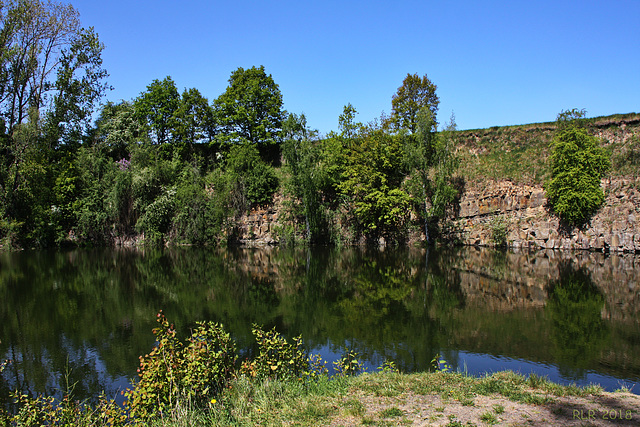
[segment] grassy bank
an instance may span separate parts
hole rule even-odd
[[[303,426],[332,425],[434,425],[451,426],[512,425],[597,425],[611,418],[618,425],[637,425],[640,420],[640,398],[625,391],[606,393],[598,386],[585,387],[561,386],[534,375],[527,377],[507,371],[477,378],[458,373],[440,372],[405,374],[388,372],[368,373],[357,376],[322,380],[309,384],[293,381],[266,381],[256,382],[243,378],[234,380],[221,396],[204,409],[194,409],[186,402],[180,402],[174,406],[171,412],[153,422],[157,426],[253,426],[257,425],[272,426],[288,425]]]
[[[477,377],[457,373],[439,371],[410,374],[391,372],[365,373],[357,376],[323,377],[314,381],[257,379],[244,376],[232,380],[221,394],[204,406],[191,404],[190,399],[179,399],[163,413],[159,413],[141,423],[129,419],[126,424],[170,427],[195,426],[308,426],[327,425],[338,426],[365,425],[380,426],[403,425],[436,426],[479,426],[486,425],[531,426],[554,425],[637,425],[640,420],[640,397],[623,390],[613,393],[604,392],[599,386],[578,387],[558,385],[534,374],[527,377],[508,371]],[[113,425],[125,415],[103,410],[105,406],[94,409],[59,411],[59,420],[64,425]],[[24,413],[21,422],[10,425],[31,425]]]
[[[307,354],[300,336],[288,341],[273,329],[266,331],[254,324],[252,331],[256,340],[256,352],[239,360],[235,342],[219,323],[199,322],[190,336],[180,339],[173,324],[160,312],[157,316],[158,327],[154,329],[156,345],[149,354],[140,357],[139,378],[124,394],[126,402],[123,407],[102,395],[93,403],[76,401],[73,395],[74,386],[70,383],[61,402],[49,396],[34,397],[16,392],[13,396],[15,404],[10,415],[0,406],[0,425],[15,426],[50,425],[97,426],[178,426],[383,425],[423,425],[470,426],[483,424],[523,425],[569,425],[580,418],[576,414],[598,415],[600,420],[614,415],[624,425],[637,425],[640,420],[640,397],[623,390],[618,393],[606,393],[597,385],[583,387],[559,385],[533,374],[527,377],[508,371],[477,377],[451,371],[448,363],[436,355],[432,362],[433,372],[401,374],[392,362],[385,363],[374,373],[363,373],[361,363],[352,351],[333,363],[333,375],[320,355]],[[0,371],[7,366],[3,361]],[[551,418],[555,423],[545,424]]]
[[[489,180],[510,180],[514,182],[528,184],[543,184],[549,177],[548,159],[550,151],[550,144],[557,126],[556,122],[547,122],[521,125],[496,127],[460,131],[456,133],[458,153],[461,158],[459,174],[465,178],[466,183],[472,185]],[[599,137],[611,156],[612,162],[611,176],[637,175],[640,162],[640,114],[630,113],[584,119],[580,120],[591,134]]]

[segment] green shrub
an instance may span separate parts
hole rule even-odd
[[[17,412],[10,416],[0,414],[0,422],[6,423],[2,425],[25,426],[43,426],[47,425],[83,427],[108,426],[114,427],[137,424],[112,400],[108,399],[103,395],[99,397],[98,405],[93,406],[73,400],[68,394],[61,402],[56,402],[52,396],[38,396],[33,398],[23,394],[14,393],[13,397],[19,408]]]
[[[564,221],[570,224],[579,225],[587,221],[599,208],[603,204],[605,197],[599,183],[611,166],[610,160],[603,148],[599,146],[596,138],[587,134],[585,130],[576,126],[567,126],[558,133],[553,141],[551,160],[551,178],[546,187],[546,194],[553,211]]]
[[[226,172],[229,176],[231,182],[235,183],[235,191],[240,193],[250,204],[266,204],[271,202],[274,194],[278,188],[278,179],[273,167],[264,162],[260,157],[259,151],[253,144],[245,143],[232,145],[226,160]]]
[[[507,244],[508,224],[503,217],[494,216],[490,223],[491,235],[491,240],[493,244],[497,247],[505,247]]]
[[[253,367],[257,376],[278,379],[284,379],[299,378],[309,371],[309,359],[307,353],[303,347],[302,340],[300,336],[294,338],[291,344],[281,335],[274,328],[269,331],[265,331],[254,324],[252,331],[258,345],[258,355],[254,358]]]
[[[168,231],[173,217],[175,206],[174,199],[175,189],[169,189],[165,194],[161,195],[152,202],[146,209],[137,222],[136,227],[139,231],[144,232],[148,238],[155,239],[159,238]]]
[[[147,419],[157,413],[169,410],[178,400],[187,398],[196,405],[203,405],[220,392],[233,373],[237,357],[235,343],[219,324],[208,322],[200,322],[190,338],[184,343],[177,338],[175,329],[168,321],[161,311],[157,319],[160,325],[152,331],[156,336],[157,345],[147,356],[140,357],[139,380],[126,394],[127,398],[126,405],[132,416]]]
[[[335,372],[339,376],[355,375],[363,370],[363,364],[357,359],[357,355],[354,351],[350,350],[345,353],[342,357],[333,363]]]
[[[216,243],[221,232],[227,215],[226,206],[228,202],[226,194],[212,194],[206,186],[207,179],[200,176],[199,171],[193,168],[186,168],[176,190],[175,199],[175,211],[172,228],[178,241],[193,244],[203,244]]]

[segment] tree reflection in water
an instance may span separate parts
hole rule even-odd
[[[605,303],[603,295],[595,285],[586,271],[581,268],[575,268],[569,263],[564,262],[559,264],[559,280],[549,284],[549,297],[545,310],[548,314],[551,330],[551,338],[554,348],[554,354],[561,371],[567,376],[579,378],[584,375],[583,370],[593,365],[601,353],[611,345],[609,328],[603,318],[602,314]]]
[[[291,337],[301,335],[308,349],[337,359],[346,349],[355,350],[370,367],[377,367],[390,358],[404,371],[426,370],[436,353],[442,353],[455,368],[459,366],[459,353],[479,354],[492,370],[501,369],[500,359],[509,358],[544,365],[558,364],[569,378],[580,377],[590,370],[625,378],[640,378],[640,323],[638,313],[640,269],[634,259],[606,257],[601,254],[572,254],[570,263],[561,253],[518,253],[471,248],[418,250],[388,248],[384,250],[315,248],[215,249],[182,248],[178,249],[41,251],[0,254],[0,358],[15,360],[1,375],[0,400],[13,387],[29,393],[54,393],[63,389],[66,369],[71,368],[70,382],[77,382],[77,398],[95,396],[103,390],[111,397],[135,375],[139,356],[151,351],[156,314],[161,308],[184,337],[197,320],[222,322],[247,357],[253,352],[251,329],[253,322]],[[561,260],[578,267],[562,267]]]

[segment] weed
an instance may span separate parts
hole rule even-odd
[[[491,221],[490,225],[491,235],[491,240],[493,244],[497,247],[506,247],[507,243],[508,225],[506,220],[501,216],[494,216]]]
[[[346,408],[346,412],[350,415],[357,416],[362,416],[365,412],[365,408],[364,404],[355,398],[352,398],[345,401],[342,405]]]
[[[385,373],[398,373],[400,372],[398,368],[395,363],[395,362],[386,360],[378,369],[379,370]]]
[[[362,418],[361,423],[364,425],[371,425],[375,424],[375,420],[371,417],[370,416],[366,416]]]
[[[504,413],[505,409],[503,405],[495,404],[497,405],[493,405],[494,412],[499,415]]]
[[[455,417],[455,415],[450,415],[449,418],[449,422],[444,426],[447,427],[472,427],[476,425],[470,421],[469,421],[465,424],[464,424]]]
[[[333,363],[336,375],[341,376],[354,375],[362,371],[363,366],[361,362],[357,359],[357,354],[353,351],[347,351],[342,357]]]
[[[484,412],[480,417],[480,420],[485,423],[490,424],[496,424],[498,421],[497,417],[493,413],[486,411],[488,412]]]
[[[389,418],[400,417],[404,415],[404,411],[403,411],[396,407],[391,407],[380,412],[381,419],[382,418]]]
[[[547,383],[547,381],[546,377],[542,377],[534,373],[531,373],[527,381],[529,386],[533,388],[540,388]]]
[[[475,403],[473,399],[468,397],[467,397],[460,399],[461,404],[464,406],[475,406]]]
[[[452,368],[450,364],[439,354],[437,354],[431,361],[430,365],[432,366],[434,370],[444,372],[452,372]]]

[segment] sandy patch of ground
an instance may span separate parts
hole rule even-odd
[[[628,393],[602,393],[596,396],[580,397],[552,397],[553,401],[543,405],[537,405],[514,402],[500,396],[477,396],[463,403],[457,400],[450,399],[446,400],[437,395],[419,395],[407,393],[394,397],[378,397],[358,392],[349,398],[355,398],[364,405],[364,411],[356,415],[343,414],[333,419],[330,425],[335,426],[370,425],[452,426],[484,426],[488,425],[511,426],[640,426],[640,396]]]

